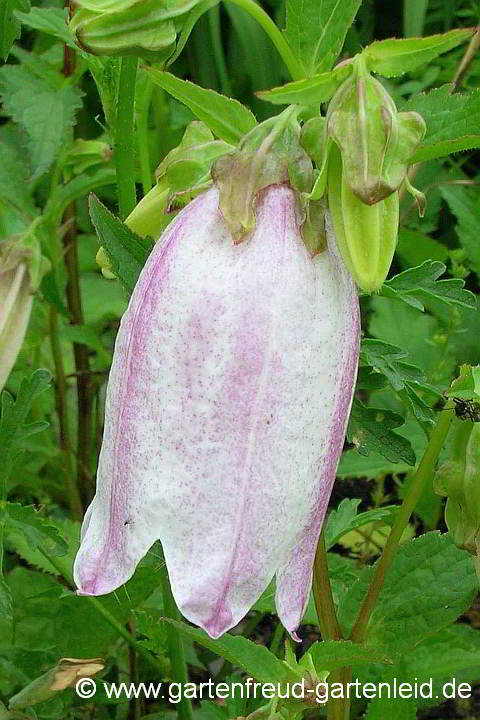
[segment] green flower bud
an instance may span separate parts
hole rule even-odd
[[[365,203],[371,205],[384,199],[396,191],[405,179],[410,158],[425,134],[426,126],[422,117],[416,112],[398,112],[393,100],[381,83],[366,70],[361,56],[357,56],[353,74],[341,85],[329,104],[327,115],[328,134],[340,149],[343,160],[345,179],[351,191]]]
[[[458,547],[465,549],[474,555],[479,555],[480,535],[480,486],[478,482],[478,469],[480,465],[480,424],[467,421],[457,421],[452,429],[446,457],[439,467],[434,478],[434,489],[436,493],[447,498],[445,513],[445,520],[453,540]]]
[[[330,151],[328,166],[328,201],[338,246],[344,261],[358,286],[363,290],[370,293],[380,289],[388,273],[397,243],[399,212],[399,197],[397,191],[373,205],[367,205],[352,192],[347,181],[341,154],[337,147],[333,146]]]
[[[118,0],[76,0],[77,8],[70,22],[70,28],[80,46],[93,54],[104,55],[124,55],[131,54],[151,57],[157,61],[165,60],[172,55],[175,49],[177,34],[191,9],[198,4],[199,0]]]

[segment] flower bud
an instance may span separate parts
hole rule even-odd
[[[178,214],[153,249],[140,276],[120,325],[107,391],[104,439],[99,460],[96,495],[84,519],[81,545],[74,564],[74,578],[80,594],[107,594],[126,582],[156,539],[161,540],[174,597],[183,615],[216,637],[240,622],[276,574],[276,605],[282,623],[293,634],[301,621],[310,592],[314,554],[343,445],[357,367],[359,344],[359,309],[355,286],[339,255],[331,227],[327,224],[328,249],[312,258],[303,243],[296,207],[296,195],[290,186],[273,184],[258,192],[255,199],[255,226],[238,245],[219,207],[219,190],[213,187],[196,198]]]
[[[22,345],[30,318],[33,299],[33,294],[37,289],[44,274],[49,266],[48,262],[41,254],[39,243],[34,230],[41,220],[37,217],[24,235],[8,241],[0,242],[0,391],[2,390],[12,369]]]
[[[480,555],[480,492],[478,468],[480,467],[480,423],[475,423],[468,421],[460,421],[455,423],[451,431],[451,436],[446,458],[439,467],[434,478],[434,489],[437,494],[447,497],[445,512],[445,520],[453,540],[458,547],[465,549],[476,556]]]
[[[124,55],[131,54],[151,57],[158,62],[167,58],[174,52],[177,34],[187,14],[200,0],[176,0],[169,2],[158,0],[123,0],[119,2],[108,0],[75,0],[76,9],[70,21],[69,26],[80,46],[94,54],[103,55]]]
[[[426,128],[423,118],[416,112],[398,112],[393,100],[380,82],[370,75],[363,66],[359,55],[354,72],[340,87],[329,104],[327,115],[328,133],[341,151],[346,182],[351,191],[365,203],[370,205],[379,202],[397,190],[406,176],[409,160],[425,134]]]
[[[345,262],[358,286],[363,290],[370,293],[380,289],[389,271],[397,243],[399,215],[399,197],[397,191],[374,205],[367,205],[352,192],[346,179],[342,157],[337,147],[333,146],[330,151],[328,167],[328,198],[332,221],[339,249]]]

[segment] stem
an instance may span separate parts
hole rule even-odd
[[[384,583],[385,576],[392,563],[399,542],[413,512],[424,490],[427,481],[432,477],[437,459],[446,439],[453,416],[452,410],[454,406],[452,401],[449,401],[440,413],[426,449],[415,475],[410,484],[406,495],[400,508],[388,538],[382,555],[375,566],[375,573],[349,638],[355,642],[362,642],[365,638],[369,621],[379,595]]]
[[[336,613],[328,571],[327,553],[325,539],[324,528],[322,528],[317,547],[314,564],[313,587],[313,594],[323,640],[339,640],[342,636]]]
[[[267,34],[276,48],[279,54],[282,58],[293,80],[299,80],[304,78],[305,74],[301,66],[284,37],[282,33],[267,13],[253,0],[227,0],[240,7],[250,14],[261,26]]]
[[[115,154],[118,196],[120,217],[123,221],[134,208],[136,204],[134,151],[134,121],[135,89],[138,57],[122,57],[118,90],[115,139]]]
[[[480,29],[479,27],[471,39],[467,49],[457,70],[454,78],[452,82],[452,89],[451,94],[455,92],[459,87],[463,79],[476,55],[480,47]]]
[[[83,507],[75,476],[73,471],[71,459],[71,453],[70,436],[67,411],[66,410],[66,384],[62,353],[58,337],[58,331],[57,312],[53,306],[50,306],[50,313],[49,324],[51,349],[55,367],[55,395],[56,409],[59,421],[60,439],[60,446],[64,453],[66,466],[65,478],[68,503],[74,519],[80,520],[83,516]]]
[[[220,81],[220,84],[222,93],[228,96],[233,96],[232,89],[226,65],[222,44],[220,21],[220,8],[216,4],[207,14],[208,22],[215,62]]]
[[[93,495],[89,474],[85,470],[89,467],[90,453],[90,416],[91,410],[90,369],[87,345],[73,342],[75,365],[77,376],[76,380],[77,388],[77,412],[78,416],[77,433],[77,486],[87,504]],[[72,325],[83,325],[84,321],[80,287],[77,251],[77,234],[75,220],[75,203],[71,203],[68,207],[64,219],[70,222],[70,226],[63,239],[63,243],[65,248],[64,259],[68,280],[66,290],[68,308],[70,312]]]
[[[153,184],[150,160],[148,129],[149,111],[153,90],[153,84],[149,77],[148,77],[137,100],[136,124],[137,134],[137,142],[143,192],[144,197],[151,189]]]
[[[173,681],[178,683],[183,687],[188,681],[188,674],[185,656],[183,641],[178,630],[168,623],[166,623],[167,643],[171,665],[172,677]],[[164,612],[165,617],[176,620],[181,619],[172,593],[167,569],[164,563],[161,572],[161,578]],[[193,720],[193,712],[191,700],[182,696],[177,707],[179,720]]]

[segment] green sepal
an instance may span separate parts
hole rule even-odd
[[[258,125],[243,138],[236,152],[223,156],[216,161],[212,169],[212,177],[220,192],[219,206],[233,236],[235,242],[241,242],[255,226],[255,201],[257,193],[264,188],[273,184],[288,184],[300,193],[309,193],[313,184],[313,166],[310,158],[300,144],[300,126],[297,120],[298,109],[293,107]]]

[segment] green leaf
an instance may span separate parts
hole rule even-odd
[[[426,94],[415,95],[401,107],[401,111],[415,111],[421,114],[427,125],[427,131],[424,139],[409,162],[416,163],[435,158],[442,157],[454,152],[480,147],[480,90],[476,90],[470,93],[452,93],[453,85],[445,85]]]
[[[289,104],[310,105],[325,102],[329,100],[344,81],[352,72],[352,66],[349,64],[338,67],[331,71],[316,75],[310,78],[288,83],[282,86],[266,91],[260,91],[256,93],[261,99],[275,104]]]
[[[439,55],[450,50],[469,39],[475,31],[470,28],[453,29],[447,33],[418,38],[396,39],[389,39],[375,42],[368,46],[362,53],[370,70],[386,77],[395,77],[411,71],[423,64],[428,63]]]
[[[203,121],[216,136],[229,143],[237,144],[239,140],[255,126],[256,122],[254,115],[238,101],[219,94],[212,90],[200,87],[191,82],[182,80],[172,74],[149,67],[148,72],[153,82],[161,87],[171,95],[188,107],[195,114],[197,118]]]
[[[417,706],[415,698],[394,697],[393,695],[389,699],[386,695],[376,698],[369,703],[364,720],[385,720],[386,717],[390,720],[416,720],[417,716]],[[385,682],[384,678],[382,676],[382,682]],[[393,686],[393,677],[392,679],[392,688]],[[412,695],[414,691],[412,687]]]
[[[375,451],[393,463],[402,462],[412,466],[415,464],[415,454],[408,440],[394,432],[393,429],[404,424],[404,418],[388,410],[377,408],[366,407],[358,400],[354,400],[350,417],[347,434],[348,440],[354,444],[360,454],[368,456],[370,451]]]
[[[57,528],[48,522],[48,519],[43,517],[31,506],[24,506],[17,503],[6,502],[2,506],[2,510],[3,520],[6,525],[7,531],[22,532],[31,548],[35,549],[40,548],[45,550],[48,554],[58,556],[65,555],[68,549],[68,546],[59,533]]]
[[[105,248],[111,262],[113,270],[129,293],[133,291],[139,275],[154,245],[153,241],[149,238],[143,238],[135,234],[123,223],[111,213],[107,209],[92,193],[89,198],[89,205],[90,215],[101,245]]]
[[[190,626],[180,621],[164,618],[163,620],[174,626],[182,634],[200,644],[226,660],[237,666],[260,682],[283,682],[289,679],[288,669],[279,659],[264,646],[255,643],[241,636],[234,636],[226,633],[219,639],[212,639],[202,630]]]
[[[85,325],[66,325],[62,330],[61,335],[73,343],[83,344],[96,351],[98,359],[102,365],[109,367],[112,359],[111,353],[106,350],[96,327]]]
[[[29,0],[0,0],[0,57],[6,60],[8,56],[13,43],[16,39],[20,37],[21,28],[20,23],[15,16],[15,11],[20,10],[27,11],[30,6]]]
[[[431,422],[434,417],[434,412],[418,394],[418,391],[427,391],[439,396],[439,391],[424,382],[425,378],[421,369],[403,360],[408,357],[408,353],[402,349],[381,340],[371,339],[364,339],[361,346],[361,360],[371,367],[375,373],[382,373],[408,407],[412,409],[416,418],[422,422]]]
[[[27,224],[36,214],[32,194],[28,182],[29,170],[27,160],[21,146],[22,135],[18,127],[13,122],[9,122],[0,127],[0,154],[1,158],[0,169],[0,200],[6,202],[9,208],[13,209],[18,216],[23,218]]]
[[[28,144],[34,178],[39,177],[48,170],[63,146],[67,131],[74,125],[76,111],[81,107],[81,92],[65,80],[60,80],[61,86],[53,86],[50,82],[51,78],[45,79],[37,75],[23,64],[0,68],[0,91],[6,111],[26,131],[29,140]]]
[[[464,289],[465,282],[460,279],[450,279],[438,280],[439,277],[445,273],[446,267],[442,262],[426,260],[421,266],[410,268],[395,276],[390,280],[386,281],[381,291],[382,295],[395,298],[424,311],[423,298],[433,298],[450,306],[459,306],[471,309],[476,309],[476,299],[474,294]]]
[[[346,34],[353,22],[361,4],[361,0],[300,0],[287,0],[286,9],[287,14],[285,36],[296,57],[303,65],[306,75],[310,76],[330,69],[342,49]]]
[[[82,55],[86,55],[76,44],[66,22],[68,15],[67,9],[55,8],[52,7],[44,8],[33,7],[28,13],[24,12],[15,12],[15,17],[23,24],[33,29],[41,31],[58,39],[69,46]]]
[[[51,376],[50,371],[43,369],[37,369],[29,379],[24,378],[21,383],[15,401],[6,390],[1,395],[0,442],[0,455],[2,459],[0,466],[0,485],[7,480],[18,456],[22,449],[24,439],[34,432],[38,432],[47,427],[47,423],[36,423],[29,425],[25,423],[30,412],[32,404],[35,398],[49,387]]]
[[[427,8],[428,6],[428,0],[403,0],[403,28],[405,37],[409,37],[422,36]]]
[[[465,624],[455,624],[427,638],[414,649],[404,656],[404,660],[409,677],[416,677],[420,680],[434,678],[443,678],[456,675],[467,668],[478,668],[480,653],[480,634],[477,629]]]
[[[427,260],[431,260],[443,262],[447,260],[449,255],[447,247],[437,240],[418,231],[402,228],[399,231],[396,255],[409,266],[416,266]]]
[[[392,658],[387,655],[384,647],[380,646],[376,647],[372,645],[367,646],[346,640],[339,640],[337,641],[328,641],[316,642],[312,645],[307,654],[311,655],[313,663],[317,672],[328,670],[333,670],[342,667],[366,663],[377,662],[392,664],[393,662]]]
[[[52,564],[39,549],[31,544],[27,535],[19,528],[11,524],[6,526],[6,545],[8,549],[15,552],[30,565],[40,569],[45,572],[57,576],[60,574],[59,569]],[[46,523],[56,529],[63,542],[68,546],[67,554],[61,557],[61,565],[65,568],[67,572],[70,572],[79,545],[80,529],[80,523],[74,521],[67,518],[61,519],[50,517],[44,519]],[[60,564],[58,560],[56,564]]]
[[[473,400],[478,401],[480,398],[480,365],[473,367],[466,365],[462,365],[460,369],[460,375],[452,383],[450,387],[445,393],[447,397],[457,397],[466,400]]]
[[[478,583],[471,556],[454,545],[449,536],[435,531],[401,544],[397,550],[392,566],[386,576],[385,583],[373,612],[368,626],[366,644],[371,643],[375,646],[383,644],[390,652],[398,654],[414,648],[427,637],[449,625],[468,608],[477,589]],[[359,607],[372,579],[375,566],[365,568],[357,581],[346,596],[339,610],[339,618],[342,626],[348,633],[351,629]]]
[[[448,185],[440,188],[441,194],[448,204],[451,210],[457,219],[456,231],[461,244],[466,251],[470,265],[475,272],[480,276],[480,245],[478,237],[478,230],[480,222],[480,193],[474,188],[468,188],[460,186]]]
[[[2,576],[0,574],[0,636],[2,639],[2,644],[6,645],[10,643],[13,636],[13,606],[10,588],[7,584]]]
[[[362,513],[358,514],[358,507],[361,502],[361,499],[351,499],[345,498],[341,502],[336,510],[332,510],[329,514],[326,529],[326,541],[327,549],[329,549],[345,534],[359,527],[375,522],[380,522],[383,524],[391,524],[398,509],[397,506],[388,506],[372,509]]]

